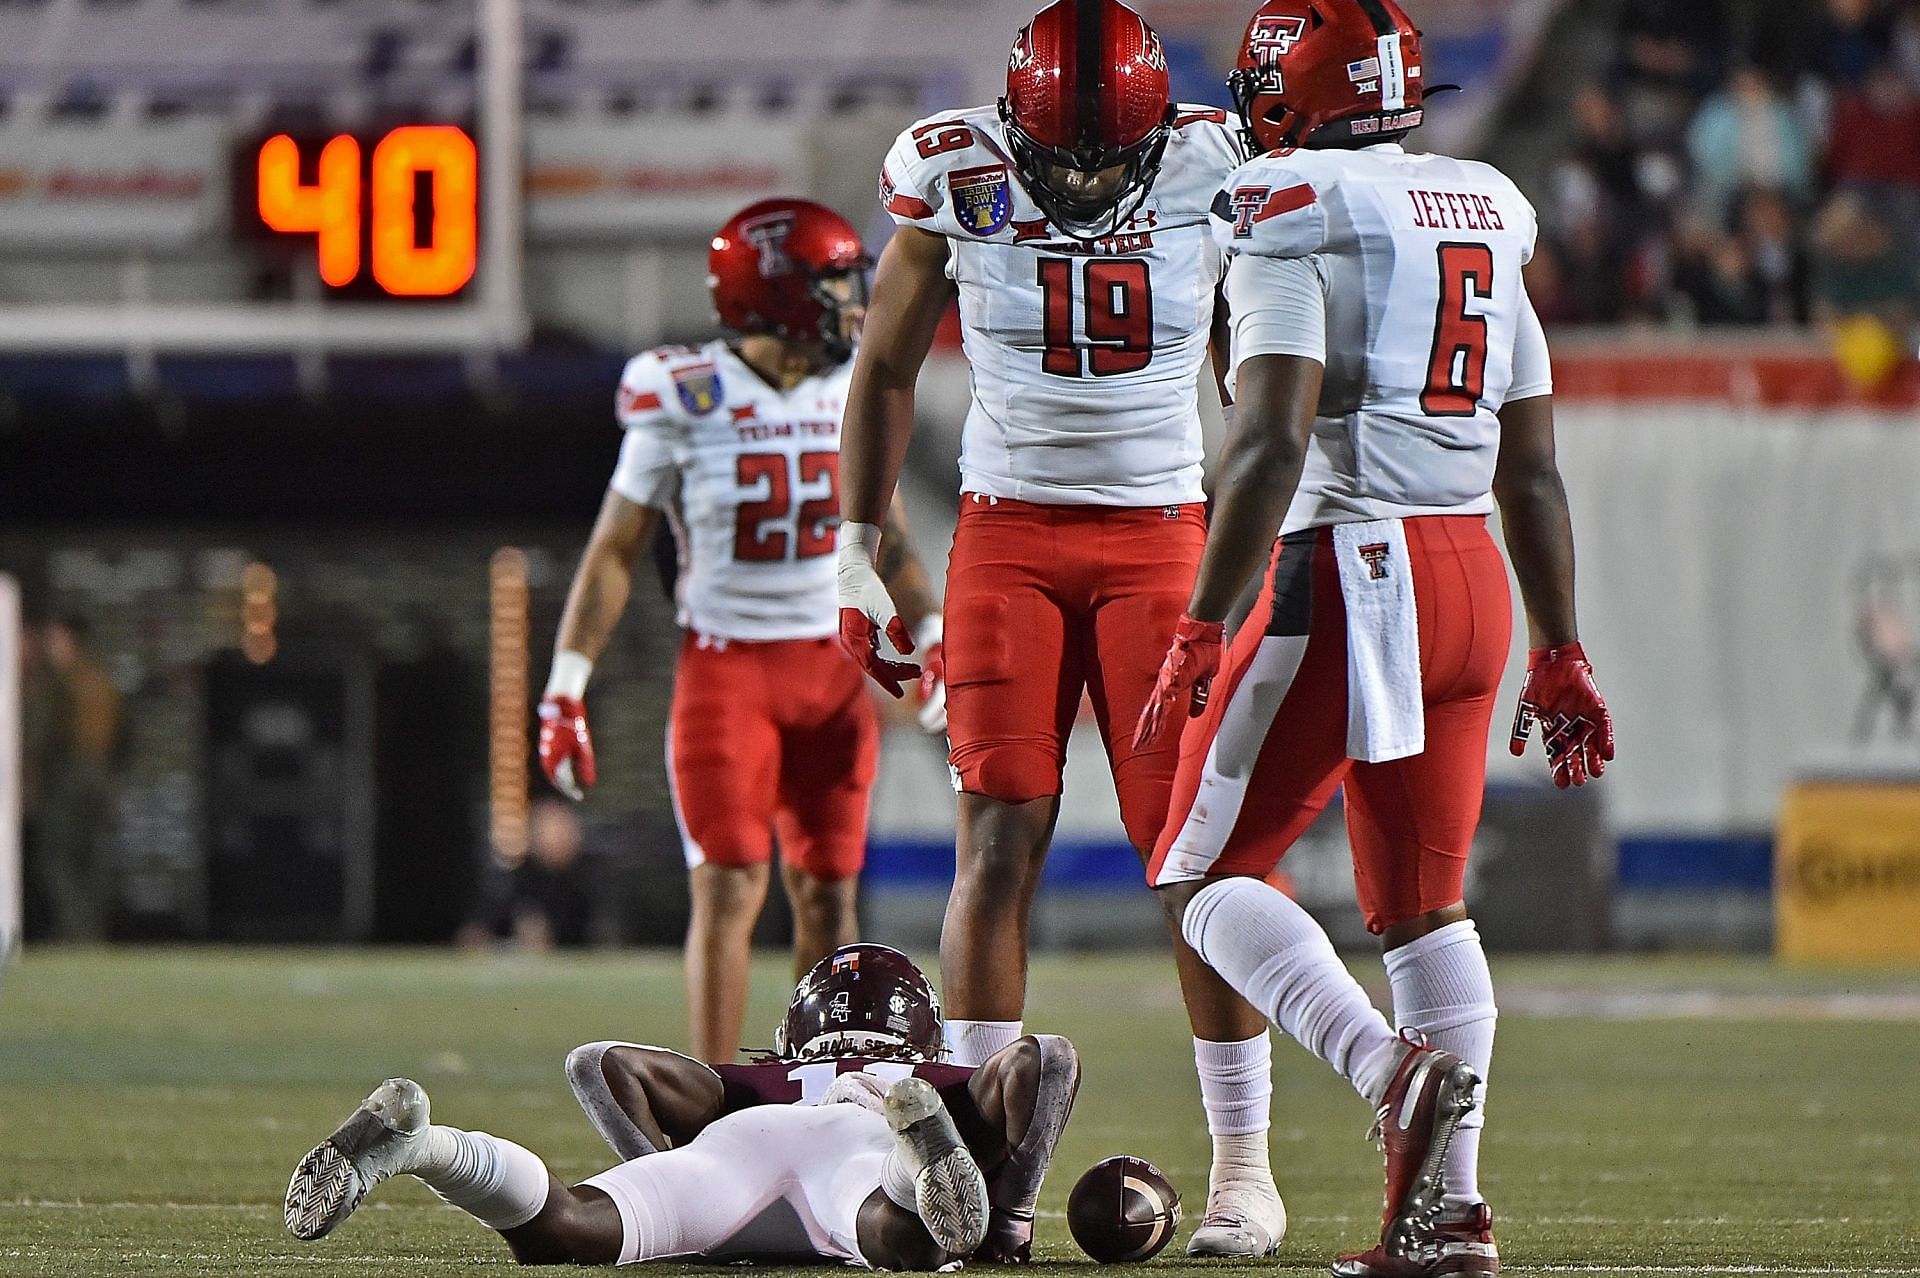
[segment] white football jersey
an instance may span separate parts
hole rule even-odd
[[[1217,241],[1232,253],[1227,292],[1235,333],[1234,364],[1262,353],[1306,354],[1325,363],[1325,383],[1301,483],[1283,530],[1388,517],[1489,512],[1499,432],[1497,413],[1506,401],[1550,390],[1543,341],[1522,284],[1521,268],[1532,256],[1537,229],[1535,210],[1508,177],[1486,163],[1408,153],[1396,144],[1381,144],[1354,151],[1301,151],[1257,158],[1233,173],[1214,206]]]
[[[1202,444],[1196,380],[1205,362],[1224,256],[1207,231],[1207,207],[1243,155],[1220,110],[1183,106],[1149,197],[1119,234],[1086,245],[1053,228],[1020,183],[996,109],[984,107],[933,117],[902,133],[884,162],[880,199],[896,221],[949,239],[948,274],[957,284],[974,400],[963,431],[961,470],[964,491],[1046,504],[1165,505],[1202,500]]]
[[[838,522],[839,434],[852,362],[810,378],[785,394],[768,384],[719,340],[698,349],[664,348],[637,356],[625,368],[618,391],[617,416],[626,433],[611,488],[627,499],[671,514],[681,547],[682,568],[677,598],[680,625],[705,635],[740,640],[812,639],[838,633],[834,554]]]

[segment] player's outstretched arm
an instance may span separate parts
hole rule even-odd
[[[1540,395],[1508,402],[1499,413],[1502,434],[1492,489],[1500,510],[1504,537],[1520,588],[1529,626],[1529,668],[1510,738],[1511,753],[1521,755],[1535,722],[1540,724],[1555,783],[1564,789],[1601,775],[1614,755],[1613,726],[1579,641],[1575,611],[1573,534],[1566,495],[1555,456],[1551,395]]]
[[[620,1157],[627,1160],[686,1145],[723,1111],[724,1084],[712,1067],[677,1052],[625,1042],[605,1041],[581,1045],[569,1054],[565,1068],[576,1099],[602,1137]]]
[[[630,597],[635,561],[656,530],[660,513],[609,489],[574,577],[556,640],[553,665],[540,708],[541,727],[539,750],[542,767],[552,784],[577,802],[596,779],[596,764],[583,698],[594,664],[605,649]]]
[[[883,533],[914,424],[916,381],[954,288],[946,276],[947,245],[941,236],[902,226],[882,254],[847,399],[841,438],[841,525],[838,559],[842,643],[854,660],[892,696],[903,696],[902,682],[921,678],[921,668],[881,657],[877,641],[883,632],[900,652],[912,653],[916,646],[877,565],[886,539]]]
[[[1296,355],[1256,355],[1238,365],[1236,423],[1217,468],[1216,499],[1207,540],[1191,600],[1136,729],[1135,747],[1144,747],[1160,735],[1182,695],[1190,695],[1189,711],[1196,716],[1204,706],[1211,679],[1219,665],[1225,618],[1249,580],[1265,565],[1302,473],[1324,375],[1322,362]]]

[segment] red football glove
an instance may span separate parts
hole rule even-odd
[[[1578,642],[1558,647],[1532,650],[1510,738],[1510,752],[1515,756],[1523,755],[1534,721],[1541,723],[1543,744],[1548,756],[1555,785],[1562,789],[1581,785],[1604,774],[1605,764],[1614,758],[1614,733],[1611,718],[1594,682],[1592,668]]]
[[[1139,718],[1134,739],[1135,749],[1144,749],[1161,734],[1171,708],[1184,694],[1189,697],[1188,715],[1197,717],[1206,707],[1212,680],[1220,668],[1224,638],[1224,623],[1198,621],[1184,615],[1177,626],[1172,643],[1159,671],[1155,688]]]
[[[915,644],[874,566],[881,531],[876,526],[845,522],[840,529],[836,560],[837,591],[840,608],[840,640],[847,653],[864,672],[896,699],[904,696],[903,682],[917,682],[923,675],[919,666],[887,659],[878,650],[882,632],[901,654],[913,653]]]
[[[585,789],[591,787],[597,779],[596,759],[583,700],[568,696],[550,695],[541,701],[538,712],[541,723],[538,750],[543,771],[554,787],[575,801],[583,800]]]

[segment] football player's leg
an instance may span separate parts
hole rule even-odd
[[[390,1079],[377,1088],[334,1133],[300,1160],[290,1180],[284,1206],[285,1225],[298,1237],[310,1241],[327,1235],[351,1214],[377,1184],[397,1174],[414,1174],[442,1198],[503,1235],[522,1263],[609,1263],[617,1257],[620,1224],[601,1194],[564,1187],[534,1153],[487,1133],[431,1124],[426,1092],[408,1079]]]
[[[1320,812],[1349,771],[1346,755],[1345,619],[1335,565],[1324,537],[1289,538],[1275,560],[1265,627],[1244,627],[1206,713],[1185,735],[1172,813],[1149,866],[1150,878],[1180,922],[1183,935],[1204,960],[1269,1019],[1348,1078],[1371,1103],[1377,1103],[1395,1066],[1395,1034],[1339,959],[1327,935],[1305,910],[1264,879]]]
[[[1140,512],[1148,518],[1113,525],[1109,561],[1112,566],[1095,623],[1096,652],[1089,664],[1089,691],[1114,773],[1124,823],[1143,860],[1149,859],[1167,819],[1179,758],[1181,732],[1171,732],[1144,752],[1133,749],[1132,728],[1151,689],[1166,640],[1187,602],[1192,568],[1204,541],[1204,523],[1194,509],[1168,521],[1157,512]],[[1271,1176],[1268,1149],[1271,1088],[1271,1049],[1266,1019],[1193,952],[1170,917],[1177,971],[1192,1030],[1196,1069],[1213,1148],[1207,1212],[1188,1247],[1191,1254],[1254,1256],[1274,1252],[1285,1233],[1285,1210]],[[1242,630],[1243,649],[1265,631],[1266,594]],[[1223,701],[1231,693],[1228,679],[1215,691]]]
[[[812,1107],[759,1106],[717,1119],[685,1146],[622,1164],[582,1183],[581,1190],[598,1191],[611,1200],[617,1214],[618,1244],[614,1258],[620,1264],[683,1256],[726,1258],[757,1251],[858,1259],[851,1242],[853,1208],[836,1212],[836,1199],[827,1192],[841,1165],[864,1162],[853,1170],[866,1181],[852,1191],[862,1200],[878,1184],[878,1167],[891,1141],[883,1120],[850,1104]],[[792,1210],[768,1211],[783,1200]],[[836,1216],[845,1216],[844,1227],[836,1228]]]
[[[1357,767],[1349,785],[1348,821],[1355,858],[1356,887],[1370,928],[1382,936],[1398,1026],[1422,1031],[1433,1045],[1464,1059],[1479,1078],[1474,1107],[1460,1122],[1446,1154],[1443,1246],[1461,1246],[1470,1272],[1486,1269],[1493,1256],[1490,1221],[1477,1221],[1470,1238],[1446,1238],[1447,1224],[1485,1215],[1478,1183],[1478,1160],[1497,1011],[1485,954],[1463,900],[1466,860],[1481,811],[1487,742],[1512,621],[1504,567],[1480,521],[1422,519],[1408,522],[1421,607],[1423,670],[1427,672],[1426,750],[1420,755],[1386,764]]]
[[[750,649],[707,650],[690,639],[683,649],[669,725],[668,777],[690,874],[691,915],[686,944],[687,983],[695,1053],[710,1061],[731,1061],[739,1047],[748,980],[751,935],[768,891],[779,755],[777,730],[768,715],[767,693]]]
[[[1022,1033],[1029,911],[1057,814],[1065,749],[1082,687],[1076,624],[1055,592],[1067,547],[1054,512],[1009,502],[993,505],[967,500],[963,504],[950,563],[945,614],[950,760],[959,794],[955,879],[942,929],[941,970],[949,1049],[956,1063],[975,1066]]]
[[[1054,1035],[1025,1036],[997,1052],[973,1073],[966,1085],[972,1103],[962,1130],[986,1174],[991,1208],[988,1236],[976,1259],[1006,1263],[1027,1263],[1030,1259],[1035,1210],[1041,1186],[1076,1099],[1080,1076],[1078,1054],[1067,1039]]]
[[[666,1049],[615,1041],[600,1041],[576,1047],[567,1058],[566,1069],[571,1089],[597,1131],[624,1161],[686,1144],[721,1112],[724,1088],[717,1074],[705,1063]]]
[[[858,939],[857,888],[866,850],[870,799],[878,758],[878,724],[861,673],[833,644],[820,650],[825,659],[817,669],[795,673],[820,689],[819,709],[783,732],[779,806],[775,817],[784,883],[794,916],[793,955],[796,979],[833,950]]]

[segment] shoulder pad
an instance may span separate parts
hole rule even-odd
[[[711,358],[704,352],[694,348],[667,346],[632,357],[623,370],[616,398],[616,418],[622,427],[629,430],[652,426],[672,426],[717,407],[721,395],[718,377]]]
[[[990,107],[940,114],[918,122],[899,135],[883,163],[879,195],[881,204],[896,222],[947,235],[959,231],[950,178],[988,170],[1007,171],[1008,162],[989,127],[994,118]],[[979,217],[991,221],[1011,212],[1011,195],[1007,180],[1001,180],[997,197],[970,208],[977,221],[967,229],[974,234],[988,233]]]
[[[1321,197],[1326,177],[1306,172],[1309,166],[1295,163],[1293,157],[1262,157],[1242,166],[1229,177],[1212,204],[1211,217],[1216,242],[1229,251],[1279,257],[1303,257],[1322,251],[1327,237],[1327,215]]]

